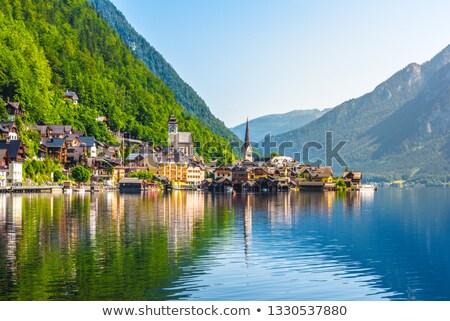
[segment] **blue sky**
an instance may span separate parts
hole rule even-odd
[[[224,121],[227,126],[233,126],[245,121],[247,114],[250,119],[267,114],[288,112],[294,109],[322,108],[333,107],[346,100],[358,97],[372,90],[378,84],[411,62],[423,63],[431,58],[450,43],[450,1],[384,1],[349,1],[237,0],[111,0],[136,30],[146,38],[165,58],[186,82],[190,84],[205,101],[216,116]]]

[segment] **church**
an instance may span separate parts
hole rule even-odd
[[[175,152],[179,152],[189,157],[194,156],[194,143],[192,138],[192,134],[189,132],[178,132],[178,124],[175,116],[173,115],[169,118],[168,123],[169,146],[171,146]]]
[[[250,140],[249,125],[248,120],[248,116],[247,118],[245,136],[245,141],[242,147],[243,162],[244,161],[254,162],[253,161],[253,155],[252,146]]]

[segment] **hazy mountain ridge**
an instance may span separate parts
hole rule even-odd
[[[215,133],[225,138],[230,141],[237,141],[237,137],[227,128],[223,122],[214,116],[202,98],[197,94],[195,90],[180,77],[174,69],[155,48],[130,25],[123,14],[108,0],[88,0],[105,21],[117,32],[124,42],[128,44],[132,49],[136,57],[144,62],[152,72],[164,82],[173,92],[178,103],[188,112],[199,120],[203,125],[208,127]]]
[[[251,140],[256,142],[262,140],[266,134],[271,133],[271,135],[277,135],[287,131],[298,128],[320,117],[331,109],[320,110],[318,109],[307,109],[305,110],[294,110],[287,113],[279,114],[273,114],[267,115],[250,120],[249,121],[249,126],[251,134]],[[242,140],[244,139],[246,122],[229,129]]]
[[[448,144],[447,140],[449,127],[448,116],[449,83],[448,66],[450,59],[450,46],[448,46],[431,60],[421,65],[414,63],[407,66],[376,87],[373,91],[358,98],[349,100],[334,108],[321,117],[297,129],[275,136],[276,142],[293,141],[295,146],[289,153],[298,152],[306,141],[316,141],[324,143],[326,130],[333,132],[334,145],[339,140],[349,141],[340,152],[350,166],[364,170],[371,177],[381,180],[404,179],[420,180],[421,175],[427,179],[445,181],[448,176]],[[428,123],[431,129],[439,129],[439,135],[416,136],[427,131]],[[412,148],[414,142],[427,140],[426,144]],[[314,156],[324,158],[323,153],[315,153]]]

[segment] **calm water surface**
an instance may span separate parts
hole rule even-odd
[[[155,192],[139,195],[121,195],[117,193],[83,194],[50,194],[0,195],[0,300],[305,300],[450,300],[450,189],[382,189],[374,193],[300,193],[224,195],[192,192],[174,192],[170,194]]]

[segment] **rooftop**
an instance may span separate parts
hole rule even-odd
[[[60,148],[64,145],[65,139],[51,138],[47,140],[42,144],[48,148]]]

